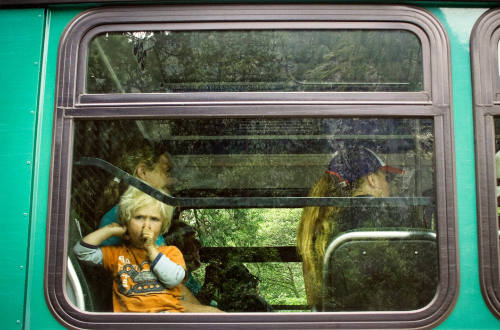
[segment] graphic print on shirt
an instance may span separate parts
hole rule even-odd
[[[120,279],[118,289],[120,293],[128,296],[149,294],[150,293],[158,293],[167,290],[150,269],[150,265],[148,261],[142,262],[140,266],[131,264],[129,259],[120,255],[118,265],[118,273],[117,275]]]

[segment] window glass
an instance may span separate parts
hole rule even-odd
[[[258,280],[258,295],[269,304],[272,310],[283,312],[290,311],[305,311],[309,309],[307,305],[301,264],[295,248],[296,232],[302,209],[273,209],[241,208],[239,209],[190,209],[183,212],[181,218],[184,222],[192,224],[197,229],[201,244],[203,248],[201,258],[203,266],[193,274],[199,283],[206,283],[204,287],[216,286],[220,288],[216,290],[203,290],[198,297],[208,304],[212,299],[218,302],[218,307],[227,311],[252,311],[252,305],[245,306],[245,299],[237,299],[240,290],[248,290],[238,277],[245,276],[244,267]],[[214,275],[214,273],[235,272],[233,276],[225,276],[230,285],[222,285],[227,281],[222,281]],[[230,265],[240,265],[231,270]]]
[[[76,120],[74,127],[74,146],[71,197],[70,245],[99,227],[115,207],[128,185],[101,168],[82,164],[84,157],[107,161],[176,198],[193,205],[177,207],[173,219],[187,225],[193,247],[185,241],[178,242],[171,231],[164,236],[166,243],[178,246],[183,253],[195,293],[202,303],[228,312],[413,310],[423,307],[431,301],[437,289],[437,249],[435,241],[436,219],[434,212],[434,130],[432,118],[296,118],[274,119],[252,118],[197,119],[183,118],[155,120]],[[110,292],[111,282],[104,281],[101,273],[95,270],[90,271],[83,265],[82,280],[88,282],[90,295],[94,294],[92,311],[112,311],[111,298],[97,293]],[[197,200],[212,202],[210,206],[193,207]],[[219,206],[225,198],[233,198],[234,205]],[[405,235],[393,237],[394,231]]]
[[[172,93],[205,92],[305,91],[318,92],[345,91],[423,91],[422,49],[417,36],[410,32],[402,30],[246,30],[229,31],[218,30],[214,31],[144,31],[100,34],[89,43],[86,82],[86,92],[94,94],[105,93]]]

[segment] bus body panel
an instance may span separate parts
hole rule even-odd
[[[447,30],[450,41],[453,99],[453,107],[455,138],[455,148],[457,191],[458,224],[460,263],[460,275],[459,298],[455,307],[449,317],[440,327],[444,329],[472,328],[498,328],[499,324],[498,320],[491,314],[482,298],[479,281],[478,249],[476,212],[474,150],[474,129],[473,122],[470,56],[469,41],[472,28],[476,21],[487,8],[468,9],[460,8],[436,8],[431,10],[434,15],[438,17]]]
[[[44,294],[44,273],[49,179],[54,111],[57,56],[59,41],[64,29],[73,18],[83,11],[83,7],[56,6],[46,9],[10,9],[0,10],[0,29],[3,33],[0,38],[3,49],[0,55],[2,70],[0,101],[2,112],[2,182],[6,183],[0,205],[6,210],[0,240],[4,246],[6,268],[0,279],[2,283],[1,303],[3,324],[9,329],[43,329],[64,328],[50,312]],[[450,44],[454,125],[455,133],[455,155],[456,169],[460,274],[459,295],[456,305],[448,317],[439,327],[443,329],[496,329],[500,327],[500,322],[489,310],[484,302],[479,285],[477,229],[475,192],[474,139],[469,41],[471,29],[479,16],[489,8],[468,9],[466,5],[446,8],[427,7],[441,22],[447,31]],[[14,165],[15,172],[10,171]]]
[[[52,140],[55,97],[55,90],[57,55],[60,38],[64,30],[71,20],[82,11],[81,7],[77,9],[72,8],[59,9],[55,8],[47,10],[44,45],[42,83],[38,111],[37,132],[35,146],[35,160],[33,174],[32,214],[31,219],[29,255],[29,270],[27,278],[27,292],[25,304],[26,313],[25,318],[25,329],[46,329],[63,328],[51,313],[47,305],[44,293],[44,281],[43,277],[45,261],[45,254],[47,219],[47,211]]]
[[[2,211],[2,229],[0,233],[0,241],[2,242],[3,270],[0,276],[0,299],[2,303],[2,322],[9,327],[21,327],[23,320],[26,273],[29,269],[27,263],[27,252],[32,189],[33,155],[36,131],[36,113],[38,101],[42,49],[44,30],[44,9],[0,10],[0,43],[2,47],[0,58],[2,65],[0,76],[0,100],[1,108],[0,131],[2,138],[2,147],[0,155],[1,171],[1,181],[4,187],[0,204]]]

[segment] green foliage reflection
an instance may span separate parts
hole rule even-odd
[[[182,219],[198,229],[199,238],[203,247],[251,247],[274,246],[295,246],[297,226],[302,209],[204,209],[202,210],[185,210],[182,214]],[[301,262],[269,262],[263,263],[259,262],[251,263],[244,263],[252,274],[259,279],[259,294],[272,305],[305,305],[306,303]],[[193,275],[202,283],[204,282],[204,267]],[[223,260],[228,263],[235,262],[235,260]],[[275,255],[268,255],[269,258],[275,258]],[[268,253],[274,253],[271,248]]]
[[[420,42],[415,35],[407,31],[396,30],[241,30],[232,31],[151,31],[116,33],[106,33],[95,38],[90,45],[88,55],[87,92],[93,93],[205,92],[290,91],[422,91],[422,54]]]

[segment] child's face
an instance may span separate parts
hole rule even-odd
[[[153,232],[155,242],[161,231],[162,226],[162,222],[160,210],[159,206],[154,204],[148,204],[144,206],[139,208],[133,213],[132,217],[129,222],[127,227],[131,242],[134,247],[140,248],[144,248],[145,239],[143,236],[144,229],[147,228]]]

